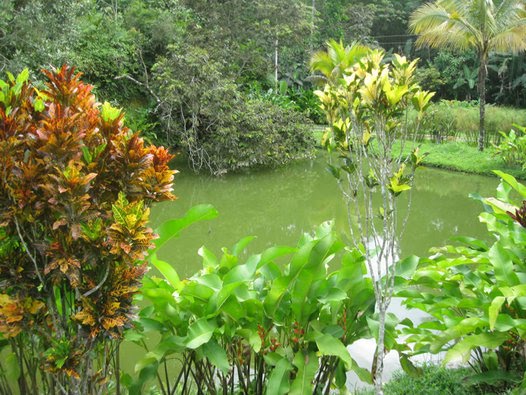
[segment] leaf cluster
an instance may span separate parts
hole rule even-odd
[[[300,394],[323,393],[331,388],[345,388],[346,371],[353,370],[364,380],[370,382],[371,374],[358,366],[345,347],[361,338],[370,336],[376,325],[374,316],[374,297],[371,280],[366,277],[364,258],[358,250],[347,250],[332,230],[330,223],[324,223],[311,235],[305,234],[296,247],[271,247],[259,254],[247,256],[243,252],[253,237],[242,238],[232,249],[223,248],[222,256],[217,256],[203,246],[199,251],[203,265],[200,271],[188,279],[180,280],[173,268],[156,258],[153,262],[165,277],[161,279],[152,277],[145,280],[141,295],[151,304],[141,311],[137,331],[128,332],[127,338],[144,346],[150,331],[160,333],[161,337],[157,344],[149,347],[145,356],[136,366],[138,377],[131,387],[138,392],[148,380],[157,376],[162,393],[191,393],[192,388],[206,389],[208,393]],[[180,221],[160,229],[161,242],[197,217],[210,217],[203,209],[193,210]],[[178,359],[176,373],[157,374],[174,359]]]

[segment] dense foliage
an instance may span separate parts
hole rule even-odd
[[[314,144],[310,129],[310,122],[297,111],[281,107],[269,101],[256,99],[249,99],[238,92],[238,87],[233,79],[223,77],[221,64],[214,60],[207,50],[194,47],[170,47],[167,56],[159,59],[153,70],[154,83],[160,99],[159,111],[164,137],[170,144],[176,144],[184,149],[192,167],[196,171],[204,170],[214,174],[221,174],[233,170],[259,165],[276,165],[311,155]]]
[[[98,105],[89,85],[82,83],[73,69],[64,66],[59,70],[45,71],[46,87],[41,91],[29,82],[27,69],[15,78],[9,73],[7,81],[0,81],[0,222],[2,226],[0,233],[0,330],[3,346],[9,346],[9,353],[1,372],[10,372],[11,383],[1,380],[2,393],[11,393],[8,386],[17,381],[20,393],[81,394],[106,392],[123,331],[130,326],[134,311],[132,303],[147,265],[142,261],[155,236],[147,226],[150,203],[173,198],[171,187],[174,172],[166,165],[172,157],[163,147],[146,146],[141,138],[123,125],[123,113],[107,104]]]
[[[248,160],[240,156],[248,134],[283,133],[291,138],[286,141],[293,151],[279,156],[283,162],[309,153],[297,128],[283,127],[289,116],[300,122],[305,121],[297,115],[288,115],[291,111],[302,112],[317,123],[324,123],[313,95],[312,82],[307,64],[310,57],[330,39],[361,42],[423,60],[419,78],[423,87],[437,92],[437,98],[468,100],[476,97],[477,61],[475,52],[453,53],[443,48],[437,51],[419,50],[413,45],[417,36],[407,33],[410,14],[425,2],[421,0],[361,0],[349,3],[345,0],[242,1],[236,0],[213,2],[202,0],[124,0],[106,1],[84,0],[75,3],[59,0],[50,5],[44,0],[5,0],[0,5],[0,69],[20,71],[26,66],[37,80],[38,70],[50,64],[75,64],[89,82],[94,85],[99,96],[127,109],[129,123],[141,128],[154,141],[171,142],[189,154],[191,165],[216,173],[247,166],[276,163],[275,157]],[[497,104],[520,105],[525,101],[524,55],[488,53],[487,100]],[[206,76],[195,84],[200,87],[195,95],[212,106],[196,119],[204,126],[214,122],[228,125],[219,129],[237,132],[232,139],[215,138],[200,139],[192,149],[181,125],[191,114],[186,113],[178,120],[173,117],[180,110],[173,98],[180,88],[189,90],[185,71],[193,69],[189,75]],[[259,99],[273,103],[264,109],[274,121],[253,133],[240,130],[248,120],[237,121],[247,106],[248,113],[260,110],[250,104],[254,84],[260,87]],[[236,91],[234,100],[230,91],[215,118],[208,119],[206,112],[212,113],[217,102],[210,103],[209,93],[215,90],[215,85]],[[203,155],[195,153],[209,150],[211,146],[219,149],[211,166],[199,166]],[[259,137],[250,141],[251,147],[260,144],[259,152],[267,152],[268,142]],[[167,64],[174,56],[183,67],[181,71],[167,71]],[[221,163],[215,163],[226,151],[229,158]],[[204,52],[208,61],[194,62]],[[285,116],[276,106],[289,110]],[[155,81],[168,74],[168,80]],[[249,130],[259,123],[253,122]]]
[[[496,155],[501,157],[502,159],[507,165],[520,167],[522,170],[526,170],[526,128],[518,125],[514,125],[514,129],[512,129],[507,133],[501,132],[502,139],[500,144],[496,145]]]
[[[139,376],[130,386],[131,393],[141,393],[144,383],[156,377],[161,394],[182,393],[235,394],[239,393],[266,394],[324,394],[335,388],[345,388],[346,371],[353,370],[365,381],[370,382],[370,373],[358,366],[345,347],[363,337],[370,337],[372,328],[376,327],[372,282],[366,275],[364,256],[357,250],[348,250],[334,232],[330,223],[324,223],[311,235],[305,233],[296,247],[272,247],[256,255],[246,256],[243,251],[254,237],[243,238],[231,249],[224,248],[220,258],[204,247],[198,250],[203,262],[201,270],[188,279],[180,280],[172,266],[154,256],[153,263],[164,275],[163,279],[145,278],[142,295],[151,303],[141,311],[138,326],[142,330],[128,333],[127,338],[144,346],[147,335],[153,331],[161,334],[159,342],[149,347],[146,356],[135,366]],[[213,209],[201,206],[193,208],[185,217],[164,224],[159,230],[160,238],[156,243],[159,248],[167,239],[195,219],[214,217]],[[171,362],[175,355],[181,355],[181,363],[174,368]]]
[[[444,363],[459,360],[470,363],[477,374],[470,380],[485,385],[487,391],[517,387],[517,393],[523,393],[526,385],[524,374],[526,367],[525,345],[526,335],[526,296],[524,255],[526,240],[526,222],[525,211],[526,187],[507,174],[497,172],[502,179],[496,198],[481,199],[486,210],[478,217],[486,226],[493,239],[489,242],[466,237],[458,239],[459,244],[435,249],[433,256],[420,260],[408,283],[401,283],[401,290],[398,295],[405,298],[405,305],[422,310],[430,315],[419,327],[406,329],[407,342],[414,344],[415,353],[434,352],[445,352]]]

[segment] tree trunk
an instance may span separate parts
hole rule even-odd
[[[311,24],[310,43],[310,49],[311,55],[312,55],[314,48],[314,41],[315,23],[316,5],[315,0],[312,0],[311,20]]]
[[[486,94],[486,85],[487,67],[488,57],[487,50],[483,50],[480,55],[479,67],[478,80],[479,106],[480,117],[479,122],[479,132],[478,147],[479,151],[483,151],[484,149],[485,136],[486,132],[485,127],[485,116]]]
[[[277,37],[275,40],[275,60],[274,64],[275,90],[277,94],[278,88],[278,79],[279,61],[278,56],[279,40]]]
[[[379,301],[377,304],[378,308],[379,320],[379,329],[374,364],[375,364],[374,375],[375,395],[383,395],[383,374],[384,368],[385,346],[385,320],[387,311],[387,307],[384,298],[384,293],[383,291]]]

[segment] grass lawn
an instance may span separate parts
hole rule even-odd
[[[517,178],[526,179],[526,171],[516,167],[508,167],[500,158],[495,155],[495,150],[491,147],[486,148],[482,153],[476,147],[460,142],[446,142],[439,144],[427,141],[418,143],[422,152],[429,153],[423,163],[428,166],[476,174],[495,176],[492,170],[499,170],[512,175]],[[406,147],[408,153],[411,147]]]

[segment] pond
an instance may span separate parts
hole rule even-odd
[[[159,203],[152,209],[151,224],[154,228],[166,220],[181,216],[194,204],[211,203],[220,213],[218,218],[195,225],[185,230],[179,239],[175,239],[160,251],[160,257],[173,264],[181,277],[192,275],[199,267],[201,261],[196,251],[203,245],[217,253],[222,246],[230,247],[241,238],[248,235],[257,236],[248,249],[255,253],[272,244],[295,245],[301,234],[310,231],[317,225],[328,220],[334,220],[336,230],[345,232],[347,225],[346,209],[341,194],[333,177],[326,169],[326,160],[321,154],[317,159],[298,162],[286,167],[217,178],[195,175],[185,168],[176,176],[175,187],[176,201]],[[426,168],[417,170],[415,190],[413,194],[408,226],[400,243],[401,256],[426,254],[430,247],[441,245],[456,235],[484,236],[484,229],[477,218],[482,209],[481,203],[468,197],[471,193],[493,197],[499,179]]]
[[[311,231],[316,225],[328,220],[335,220],[335,229],[344,233],[347,228],[347,217],[343,200],[334,178],[326,169],[326,158],[321,154],[317,159],[298,162],[286,167],[215,178],[195,175],[189,170],[179,167],[181,173],[176,176],[175,185],[176,201],[158,204],[152,209],[151,222],[152,228],[160,225],[165,220],[182,216],[193,205],[209,203],[216,207],[220,214],[218,218],[197,224],[185,230],[181,236],[163,247],[158,256],[173,264],[181,278],[194,274],[200,267],[200,258],[196,252],[203,244],[218,255],[222,246],[231,247],[241,238],[248,235],[258,236],[249,247],[249,252],[256,253],[273,244],[286,245],[295,245],[302,233]],[[400,256],[425,255],[431,246],[439,246],[449,241],[456,235],[467,235],[475,237],[485,237],[484,227],[478,222],[478,215],[482,210],[481,203],[468,197],[470,193],[493,197],[499,179],[426,168],[418,170],[407,228],[400,242]],[[375,348],[368,340],[351,348],[351,352],[358,363],[370,368],[371,352]],[[389,356],[386,362],[386,375],[398,367],[395,356]],[[124,365],[140,358],[142,352],[131,347],[127,351],[138,357],[126,359]],[[392,309],[397,314],[407,314],[395,300]],[[354,386],[356,381],[350,378],[350,386]],[[134,370],[132,365],[124,368],[129,371]]]

